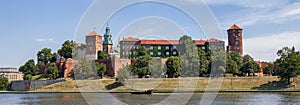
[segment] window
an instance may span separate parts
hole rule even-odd
[[[166,55],[169,56],[171,54],[168,52],[166,52]]]
[[[202,46],[202,50],[205,50],[205,46]]]
[[[173,55],[177,55],[177,52],[175,51],[173,51]]]
[[[153,46],[150,46],[150,49],[153,50]]]
[[[158,46],[158,50],[161,50],[161,46],[159,44]]]
[[[150,52],[150,55],[153,55],[153,52]]]
[[[173,49],[176,49],[176,46],[173,46]]]
[[[169,46],[165,46],[165,49],[168,50],[169,50]]]
[[[158,55],[161,55],[161,52],[158,52]]]

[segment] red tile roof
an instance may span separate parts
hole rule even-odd
[[[241,28],[235,24],[228,29],[228,30],[232,30],[237,29],[241,30]]]
[[[195,44],[198,45],[204,45],[206,42],[206,40],[195,40]]]
[[[122,42],[123,41],[139,41],[139,39],[137,38],[129,37],[127,38],[123,38]]]
[[[100,35],[101,37],[101,35],[94,31],[90,33],[86,36],[95,36]]]
[[[208,42],[220,42],[222,40],[214,39],[216,38],[211,38],[206,41]]]
[[[140,40],[140,43],[143,44],[147,44],[156,45],[154,44],[161,45],[168,45],[175,44],[179,44],[179,41],[177,40]]]

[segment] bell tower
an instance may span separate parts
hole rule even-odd
[[[112,41],[112,36],[110,32],[110,29],[107,25],[106,30],[106,31],[104,35],[103,46],[103,51],[109,53],[111,53],[112,49],[113,42]]]
[[[243,54],[243,38],[242,33],[243,29],[238,26],[235,23],[234,25],[230,27],[227,31],[228,35],[228,41],[227,52],[231,52],[234,51],[236,52],[242,56]]]

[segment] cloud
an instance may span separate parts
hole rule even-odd
[[[299,20],[300,18],[300,3],[289,3],[291,4],[282,3],[282,5],[266,6],[269,7],[264,9],[256,8],[246,9],[236,12],[230,16],[227,17],[221,22],[222,26],[227,26],[232,24],[235,23],[245,27],[246,26],[250,26],[259,23],[283,24],[287,22]]]
[[[288,0],[202,0],[205,2],[209,5],[230,5],[242,7],[249,8],[266,8],[282,6],[284,4],[288,2]],[[197,1],[195,0],[187,0],[190,1],[192,4],[192,1]]]
[[[274,61],[277,57],[276,52],[283,47],[291,47],[293,46],[297,49],[295,50],[300,50],[300,40],[299,35],[300,37],[300,32],[282,32],[284,33],[274,34],[266,36],[259,37],[247,38],[244,39],[244,48],[245,54],[249,54],[257,60],[266,61]]]
[[[52,38],[39,38],[35,39],[35,41],[40,43],[45,42],[54,42],[54,39]]]

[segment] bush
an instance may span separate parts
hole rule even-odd
[[[4,77],[0,78],[0,90],[4,90],[9,84],[9,82],[8,78]]]

